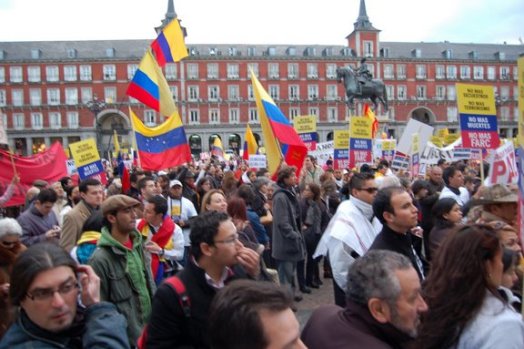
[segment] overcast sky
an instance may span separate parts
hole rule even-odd
[[[353,30],[353,24],[358,16],[360,0],[174,0],[175,10],[188,31],[187,44],[319,44],[346,45],[345,37]],[[0,0],[0,41],[40,41],[108,39],[151,39],[155,37],[154,27],[159,25],[167,10],[167,0]],[[443,0],[435,1],[413,0],[366,0],[367,12],[372,24],[381,31],[380,41],[429,42],[449,41],[459,43],[498,43],[519,44],[519,38],[524,39],[524,0]]]

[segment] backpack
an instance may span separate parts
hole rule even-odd
[[[191,302],[185,286],[181,279],[177,276],[171,276],[163,281],[172,288],[178,296],[179,302],[184,314],[186,318],[191,318]],[[146,349],[147,335],[147,325],[146,325],[137,341],[137,349]]]

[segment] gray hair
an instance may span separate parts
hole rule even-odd
[[[271,182],[268,178],[263,176],[259,176],[252,183],[254,187],[257,191],[264,185],[270,184]]]
[[[372,250],[356,260],[349,268],[346,293],[347,299],[362,305],[366,305],[371,298],[378,298],[384,300],[389,304],[393,304],[398,297],[401,291],[400,285],[398,279],[394,273],[398,270],[405,270],[413,267],[410,260],[405,256],[395,252],[384,250]]]
[[[22,229],[18,221],[12,218],[2,218],[4,219],[0,219],[0,238],[2,238],[7,235],[15,235],[22,236]]]
[[[396,176],[386,176],[382,178],[382,180],[379,185],[378,184],[379,189],[384,189],[384,188],[401,186],[401,183],[399,178],[395,175]]]

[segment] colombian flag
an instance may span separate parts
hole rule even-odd
[[[224,155],[223,146],[220,138],[219,137],[215,137],[213,144],[211,148],[211,154],[214,155],[219,158],[219,160],[223,161],[225,160]]]
[[[188,51],[184,41],[184,35],[177,18],[175,18],[167,25],[153,42],[151,46],[157,61],[160,67],[164,67],[166,63],[177,62],[188,56]]]
[[[251,129],[249,125],[248,124],[246,129],[245,136],[245,140],[243,150],[243,159],[245,160],[249,160],[249,155],[253,155],[258,153],[258,146],[255,138]]]
[[[262,86],[251,70],[251,76],[256,102],[261,124],[268,165],[268,169],[272,176],[275,175],[283,161],[290,166],[295,166],[297,169],[297,173],[300,173],[304,159],[307,154],[307,148],[296,132],[292,125],[276,105],[272,99]]]
[[[126,94],[138,100],[148,106],[159,112],[165,116],[170,116],[177,111],[172,95],[166,80],[161,70],[158,66],[150,50],[148,50],[143,57],[135,74],[127,89]]]
[[[191,161],[191,154],[189,146],[187,142],[185,131],[177,111],[162,124],[152,128],[146,127],[130,108],[130,114],[135,134],[137,148],[141,166],[145,170],[159,170],[179,165]]]
[[[379,124],[377,119],[374,113],[368,104],[364,104],[363,111],[364,116],[365,116],[371,119],[372,121],[372,139],[374,139],[379,127]]]

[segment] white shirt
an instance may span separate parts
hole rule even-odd
[[[181,199],[174,199],[170,197],[168,199],[168,213],[175,223],[181,220],[186,222],[192,217],[197,216],[197,212],[192,202],[185,197],[181,197]],[[182,228],[185,246],[190,246],[190,228]]]

